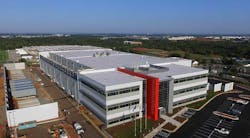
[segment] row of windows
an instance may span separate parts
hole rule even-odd
[[[204,75],[200,75],[189,77],[183,78],[174,80],[174,83],[179,83],[192,80],[199,79],[207,77],[207,74],[202,74]]]
[[[139,115],[139,111],[138,113],[125,116],[122,117],[108,122],[109,125],[112,124],[122,121],[131,119],[135,117],[135,116],[138,117]]]
[[[130,106],[139,104],[139,100],[135,100],[137,101],[128,102],[117,105],[108,107],[108,111],[115,110],[121,108]]]
[[[139,86],[137,86],[135,87],[127,88],[118,90],[110,91],[109,91],[107,95],[110,96],[114,96],[115,95],[128,93],[132,92],[139,91]]]
[[[204,88],[206,88],[207,85],[205,84],[206,85],[201,85],[193,87],[187,89],[183,89],[175,91],[174,90],[174,94],[178,94],[192,91]]]
[[[207,95],[206,94],[204,95],[198,96],[190,98],[180,101],[177,102],[172,105],[174,106],[178,105],[191,101],[196,100],[202,98],[203,98]]]

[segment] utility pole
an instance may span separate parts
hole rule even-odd
[[[136,108],[136,104],[133,110],[134,114],[135,126],[135,137],[136,135],[136,112],[134,112]]]
[[[134,121],[135,119],[135,137],[136,135],[136,114],[134,114],[135,117]]]

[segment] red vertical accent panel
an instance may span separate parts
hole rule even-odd
[[[118,71],[134,76],[140,77],[146,79],[147,81],[147,98],[147,118],[150,119],[155,120],[155,121],[159,119],[158,111],[159,103],[159,78],[157,78],[143,74],[137,72],[133,72],[133,71],[127,69],[117,68]]]

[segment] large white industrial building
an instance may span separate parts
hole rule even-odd
[[[192,61],[187,59],[173,57],[167,58],[162,58],[128,53],[93,47],[94,48],[88,47],[87,49],[59,51],[46,51],[40,52],[40,68],[53,80],[70,95],[90,110],[105,123],[109,127],[130,121],[135,117],[138,118],[142,117],[143,113],[150,119],[157,120],[160,114],[171,113],[173,108],[181,106],[204,99],[207,93],[207,77],[208,71],[206,70],[191,67]]]

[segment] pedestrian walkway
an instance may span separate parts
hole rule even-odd
[[[161,118],[165,120],[162,124],[161,124],[148,134],[144,137],[147,138],[151,138],[157,134],[158,132],[162,130],[162,126],[163,128],[167,123],[171,123],[176,126],[177,126],[176,129],[182,126],[184,124],[182,123],[181,123],[175,120],[174,118],[177,116],[182,114],[187,111],[188,108],[186,107],[182,109],[181,110],[172,116],[170,117],[166,115],[160,115]]]
[[[161,115],[161,118],[168,122],[169,122],[178,127],[179,125],[180,127],[181,123],[177,121],[172,118],[167,116],[168,115]]]

